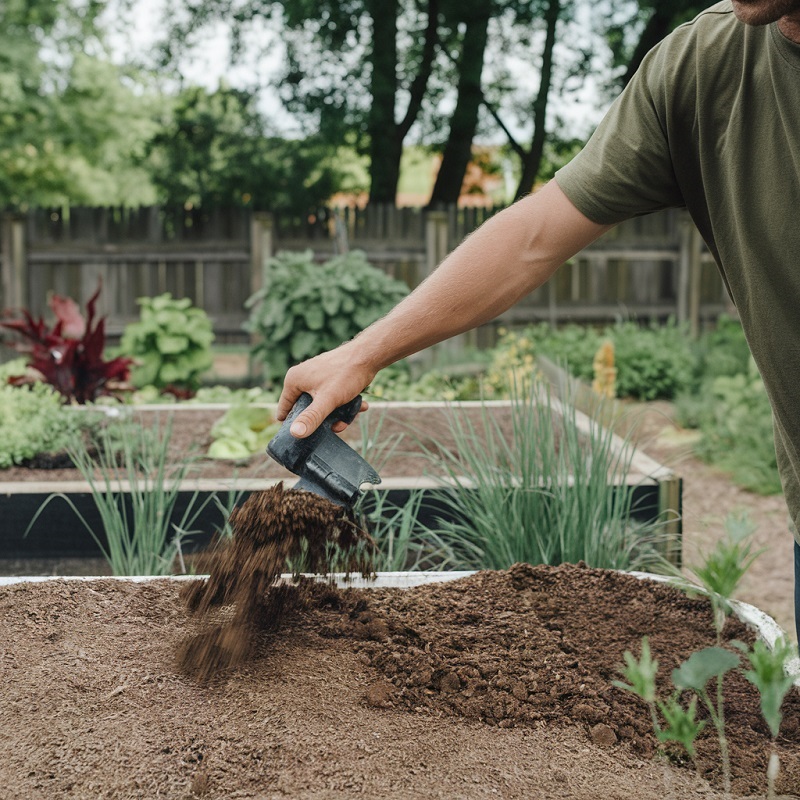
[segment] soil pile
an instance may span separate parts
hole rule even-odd
[[[379,708],[397,708],[418,713],[464,717],[503,728],[569,723],[580,725],[595,744],[604,748],[620,744],[649,759],[657,746],[645,705],[632,695],[614,687],[626,648],[640,655],[642,634],[647,632],[660,663],[661,697],[670,695],[670,672],[698,648],[715,644],[711,611],[707,600],[689,598],[673,587],[647,582],[620,573],[567,565],[555,568],[519,564],[507,571],[483,572],[459,581],[405,592],[380,590],[340,593],[340,605],[318,630],[322,636],[354,638],[363,661],[383,675],[366,693],[366,703]],[[762,793],[769,752],[769,730],[761,717],[758,692],[739,672],[727,675],[724,686],[726,721],[735,790],[744,795]],[[783,765],[779,786],[785,793],[800,791],[800,693],[794,691],[786,701],[778,750]],[[696,765],[703,777],[720,786],[720,750],[710,719],[698,743]],[[736,619],[726,622],[725,639],[753,642],[753,632]],[[686,762],[685,754],[677,745],[667,750],[676,763]],[[320,591],[320,606],[331,606],[330,590]]]
[[[183,671],[205,681],[217,674],[240,663],[250,655],[256,634],[276,629],[291,611],[303,603],[303,588],[277,584],[280,574],[289,571],[323,574],[336,570],[369,574],[374,547],[367,533],[360,528],[346,509],[310,492],[285,489],[279,484],[267,490],[255,493],[232,512],[229,521],[234,534],[199,562],[200,569],[209,574],[208,580],[196,580],[183,589],[181,596],[188,610],[208,620],[209,628],[181,644],[178,654],[178,663]],[[221,611],[222,621],[216,621],[212,611]]]
[[[702,733],[698,771],[676,758],[665,766],[649,756],[654,748],[645,705],[611,685],[626,649],[638,651],[642,635],[648,634],[663,678],[694,650],[715,643],[709,604],[667,587],[620,574],[584,568],[517,566],[508,571],[479,573],[464,580],[406,590],[335,590],[326,585],[303,585],[305,607],[280,629],[254,635],[248,659],[203,684],[175,669],[174,653],[186,636],[202,630],[207,620],[186,615],[176,582],[57,581],[0,588],[0,783],[14,800],[163,797],[167,800],[251,798],[322,800],[359,796],[411,800],[431,798],[564,800],[660,800],[664,797],[721,800],[718,749],[711,730]],[[755,689],[739,676],[731,676],[725,688],[735,796],[764,797],[769,736],[762,721]],[[784,705],[785,718],[778,744],[782,763],[778,790],[793,798],[800,790],[800,699],[794,691]],[[730,621],[725,638],[751,639],[750,632]]]

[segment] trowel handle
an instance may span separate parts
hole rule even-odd
[[[325,428],[331,428],[336,422],[352,423],[360,411],[362,403],[362,399],[361,395],[357,395],[354,399],[343,405],[335,409],[322,423]],[[310,405],[313,399],[310,394],[303,392],[294,405],[286,422],[291,422],[303,411]]]

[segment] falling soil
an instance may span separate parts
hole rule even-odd
[[[203,633],[220,597],[217,589],[185,592],[199,613],[187,613],[178,581],[57,580],[0,587],[0,785],[8,798],[351,798],[552,798],[595,799],[722,797],[718,746],[709,725],[701,735],[695,767],[675,747],[659,760],[646,707],[614,684],[626,648],[638,652],[645,633],[659,662],[662,692],[671,669],[695,650],[715,643],[709,603],[664,585],[620,573],[567,565],[555,568],[518,565],[506,571],[485,571],[457,581],[411,589],[340,589],[307,581],[285,592],[288,604],[303,596],[280,628],[254,628],[246,657],[200,682],[176,666],[175,653],[188,638]],[[735,797],[764,797],[769,740],[754,688],[738,673],[726,679],[725,693]],[[782,767],[777,790],[786,797],[800,797],[800,696],[794,690],[786,700],[778,747]],[[727,622],[723,641],[752,641],[752,633],[736,620]]]
[[[374,543],[346,509],[311,492],[285,489],[279,484],[267,490],[254,493],[230,515],[229,523],[234,535],[202,558],[198,566],[210,578],[193,581],[180,594],[190,612],[212,621],[208,628],[182,644],[178,654],[178,664],[185,673],[206,681],[220,671],[237,665],[250,655],[257,633],[278,628],[286,615],[301,604],[305,594],[299,586],[291,587],[277,582],[280,575],[294,566],[295,571],[323,575],[337,570],[369,576],[375,550]],[[215,609],[232,610],[223,621],[214,623],[211,613]]]

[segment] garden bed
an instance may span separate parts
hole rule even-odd
[[[484,414],[490,414],[501,430],[512,436],[511,404],[507,402],[485,403],[374,403],[363,424],[351,425],[344,437],[359,451],[364,437],[375,442],[367,457],[379,468],[383,481],[377,491],[392,493],[392,499],[401,502],[414,487],[434,494],[443,483],[422,453],[439,445],[455,447],[450,421],[453,414],[460,414],[480,431]],[[61,500],[50,504],[27,535],[23,535],[31,519],[52,492],[65,492],[96,531],[102,528],[88,485],[76,469],[35,469],[14,466],[0,474],[0,513],[7,522],[0,536],[0,553],[3,559],[56,559],[97,556],[99,548]],[[242,499],[250,492],[283,480],[291,486],[296,478],[264,454],[258,454],[242,462],[231,462],[200,458],[192,469],[192,478],[186,482],[178,508],[179,513],[197,491],[202,498],[214,493],[243,492]],[[211,443],[211,426],[227,411],[227,406],[205,407],[186,406],[144,407],[133,412],[145,422],[172,420],[171,453],[176,462],[192,452],[201,456]],[[643,521],[659,518],[668,508],[680,512],[680,481],[672,471],[636,451],[626,481],[635,486],[634,503],[636,513]],[[201,534],[193,538],[194,547],[203,547],[225,520],[219,509],[209,502],[208,512],[199,522]],[[680,522],[676,518],[671,524],[665,553],[675,564],[680,562]],[[14,565],[14,573],[19,574],[20,565]]]
[[[693,651],[715,643],[710,607],[670,587],[620,573],[570,566],[537,568],[519,565],[507,571],[478,573],[453,582],[414,588],[333,591],[322,584],[280,630],[262,633],[252,660],[201,685],[177,671],[176,654],[187,639],[203,630],[203,623],[187,615],[178,598],[181,581],[60,580],[0,587],[0,678],[5,688],[0,697],[0,782],[17,797],[312,798],[378,797],[393,798],[603,798],[722,797],[719,749],[709,725],[699,738],[696,770],[675,747],[668,765],[658,763],[647,710],[636,698],[612,686],[626,648],[638,653],[646,633],[664,677]],[[734,797],[763,797],[769,740],[754,687],[736,673],[725,684]],[[777,790],[793,798],[800,787],[800,697],[795,689],[787,698],[778,746],[782,765]],[[725,639],[753,640],[753,632],[736,619],[726,624]]]

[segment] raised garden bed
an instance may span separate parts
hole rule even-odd
[[[518,565],[507,571],[479,573],[456,581],[408,589],[351,589],[339,594],[323,586],[278,631],[262,632],[252,660],[201,685],[176,670],[176,654],[185,640],[203,629],[203,622],[188,616],[177,597],[181,581],[63,580],[0,587],[0,719],[0,782],[13,797],[314,798],[511,798],[722,798],[719,748],[710,726],[701,734],[695,766],[670,745],[671,759],[659,764],[647,710],[636,698],[612,686],[626,648],[638,653],[642,634],[648,635],[663,678],[693,651],[715,643],[710,606],[669,586],[614,572],[567,566],[555,568]],[[769,739],[754,688],[739,674],[730,674],[725,685],[734,798],[764,797]],[[796,797],[800,782],[800,696],[795,689],[786,699],[778,747],[782,768],[776,788],[783,798]],[[752,641],[754,632],[736,619],[726,625],[724,640]]]
[[[26,536],[22,535],[36,512],[53,491],[67,494],[96,531],[102,527],[87,483],[76,469],[41,470],[15,467],[0,476],[0,514],[6,522],[0,532],[0,558],[7,560],[5,573],[24,571],[24,566],[9,559],[59,559],[98,556],[98,547],[62,501],[52,501]],[[394,501],[402,502],[413,488],[423,489],[431,495],[426,512],[432,519],[439,511],[434,497],[443,485],[441,477],[431,472],[431,464],[420,453],[438,443],[452,448],[454,444],[448,417],[460,413],[480,429],[482,414],[488,413],[511,435],[511,405],[507,402],[483,403],[373,403],[370,412],[364,416],[365,426],[353,425],[344,436],[359,450],[362,436],[368,436],[387,449],[400,436],[404,437],[385,462],[379,450],[368,456],[379,468],[384,482],[374,491],[388,492]],[[674,564],[680,563],[680,480],[673,471],[636,451],[626,481],[635,487],[634,504],[635,514],[644,521],[660,518],[671,512],[665,554]],[[282,480],[291,486],[296,478],[265,455],[256,455],[245,462],[235,463],[201,459],[193,470],[193,477],[183,485],[178,513],[197,491],[202,498],[215,493],[242,492],[242,500],[250,493]],[[204,453],[210,442],[210,427],[228,410],[226,406],[141,407],[134,412],[144,421],[172,419],[171,449],[176,460],[193,451]],[[213,502],[198,523],[201,533],[191,539],[193,548],[204,547],[225,519]],[[578,419],[588,426],[588,419],[578,412]]]

